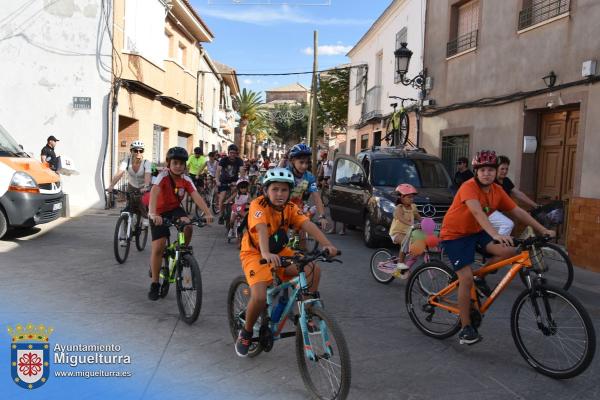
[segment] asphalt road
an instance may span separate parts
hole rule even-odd
[[[203,399],[303,399],[309,398],[298,372],[292,338],[277,342],[273,351],[252,359],[241,359],[235,355],[226,315],[226,295],[231,280],[242,272],[236,247],[226,243],[224,227],[216,225],[195,230],[193,242],[195,256],[201,265],[204,293],[200,318],[191,326],[179,321],[174,291],[164,300],[153,302],[147,300],[149,248],[139,254],[133,246],[128,261],[123,265],[117,265],[112,253],[112,237],[116,216],[98,212],[37,229],[13,233],[0,242],[0,322],[3,327],[20,322],[46,323],[56,328],[50,343],[110,343],[120,345],[131,357],[132,378],[101,378],[78,381],[72,385],[55,376],[36,392],[43,398],[94,398],[123,394],[122,398],[165,399],[187,396]],[[348,236],[332,236],[333,241],[343,252],[343,264],[324,264],[321,291],[328,312],[334,316],[346,336],[352,361],[352,383],[350,393],[351,399],[543,399],[600,399],[599,364],[597,357],[585,373],[574,379],[557,381],[536,373],[520,356],[511,337],[509,322],[512,303],[523,287],[515,280],[486,316],[480,331],[485,340],[473,347],[460,346],[456,336],[442,341],[424,336],[414,327],[407,314],[404,302],[404,281],[395,281],[388,285],[378,284],[369,273],[369,261],[372,250],[363,246],[359,231],[349,231]],[[600,275],[577,269],[572,292],[584,303],[600,333]],[[23,390],[9,381],[8,360],[2,359],[0,382],[4,398],[22,398]]]

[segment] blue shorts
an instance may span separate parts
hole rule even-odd
[[[451,266],[455,272],[464,267],[473,264],[475,260],[475,252],[479,249],[484,249],[489,243],[493,241],[492,237],[484,231],[477,232],[478,233],[452,240],[445,240],[441,242],[441,246],[451,262]]]

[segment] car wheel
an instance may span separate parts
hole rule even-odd
[[[8,227],[8,222],[3,211],[1,207],[0,208],[0,239],[6,234]]]
[[[363,233],[363,238],[365,243],[367,247],[373,248],[377,247],[378,244],[376,238],[375,239],[374,227],[372,223],[368,214],[366,214],[365,217]]]

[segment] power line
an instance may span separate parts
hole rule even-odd
[[[250,76],[285,76],[302,75],[313,74],[313,71],[307,71],[303,72],[298,72],[276,73],[246,73],[224,72],[219,72],[220,75]],[[365,65],[363,64],[359,65],[351,66],[344,67],[332,68],[316,71],[318,73],[323,73],[335,71],[339,71],[352,69],[357,68],[361,68]],[[200,73],[212,73],[212,71],[197,71]]]

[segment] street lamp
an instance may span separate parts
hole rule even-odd
[[[413,52],[407,48],[407,42],[402,42],[400,48],[396,49],[394,53],[395,57],[395,65],[396,71],[400,77],[400,82],[405,86],[411,86],[422,91],[422,93],[424,89],[425,77],[425,71],[421,71],[418,75],[411,79],[406,78],[410,62]]]
[[[556,75],[554,72],[555,71],[550,71],[550,73],[542,78],[545,84],[548,88],[552,88],[555,85],[557,76]]]

